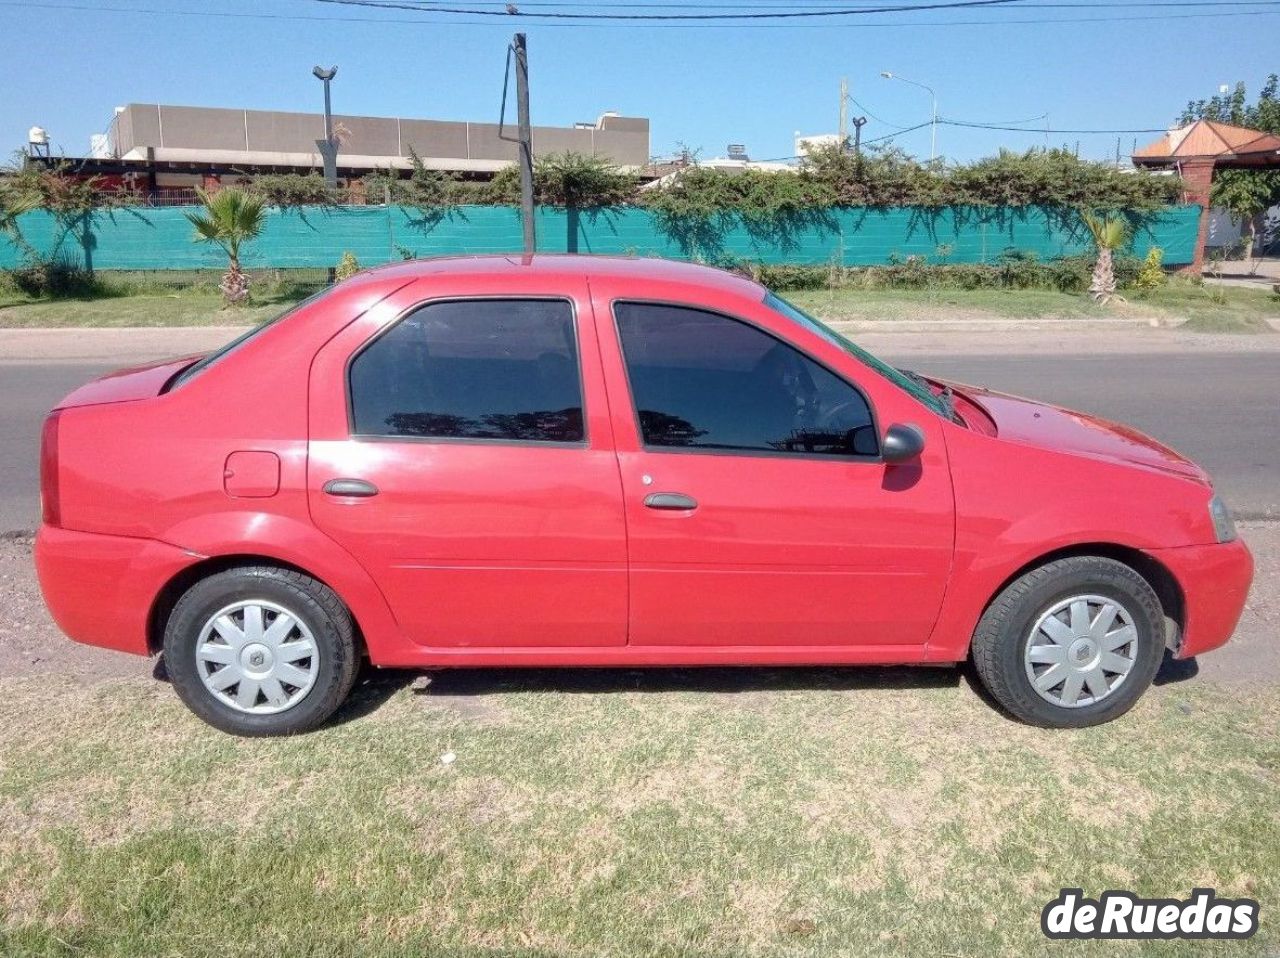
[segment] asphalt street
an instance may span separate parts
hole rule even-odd
[[[1043,355],[950,355],[918,354],[897,357],[886,351],[883,357],[924,373],[1037,398],[1131,424],[1205,465],[1239,518],[1280,518],[1280,356],[1273,352],[1117,353],[1095,355],[1056,352]],[[120,364],[87,364],[25,360],[0,362],[0,532],[34,528],[38,521],[38,450],[40,426],[46,411],[72,388]]]

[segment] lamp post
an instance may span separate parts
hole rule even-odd
[[[938,119],[937,100],[936,94],[932,88],[925,84],[901,76],[888,71],[881,71],[881,77],[886,79],[897,80],[924,89],[930,94],[931,100],[931,162],[936,158],[936,136]]]
[[[330,82],[336,76],[337,66],[326,69],[316,65],[313,69],[313,75],[323,82],[324,94],[324,139],[315,141],[323,159],[325,182],[331,188],[337,188],[336,158],[338,145],[334,136],[331,108]]]

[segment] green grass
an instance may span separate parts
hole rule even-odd
[[[790,300],[826,319],[836,321],[885,321],[944,319],[1090,319],[1159,319],[1164,324],[1186,323],[1186,329],[1210,332],[1271,332],[1270,320],[1280,323],[1280,298],[1264,291],[1195,285],[1175,280],[1153,293],[1128,292],[1126,301],[1098,307],[1087,296],[1037,290],[894,290],[849,288],[785,293]],[[320,288],[323,278],[277,280],[265,276],[255,282],[252,305],[238,309],[224,309],[215,284],[197,275],[195,285],[173,287],[154,277],[115,280],[120,294],[86,300],[30,300],[0,293],[0,328],[241,325],[260,322]]]
[[[240,308],[225,308],[215,282],[199,279],[185,286],[154,279],[114,279],[104,279],[105,295],[79,299],[33,299],[14,292],[0,292],[0,328],[243,325],[260,323],[323,287],[323,278],[277,280],[257,277],[252,288],[250,305]]]
[[[1234,696],[1198,683],[1157,687],[1129,717],[1101,728],[1066,734],[1026,728],[1002,717],[946,670],[811,670],[501,673],[444,673],[424,696],[392,677],[362,687],[341,721],[309,736],[285,740],[237,740],[202,727],[161,683],[119,682],[92,688],[46,681],[0,679],[0,953],[7,955],[539,955],[809,955],[1262,954],[1280,942],[1266,908],[1280,897],[1280,695],[1269,687]],[[1262,931],[1249,943],[1050,944],[1039,933],[1039,910],[1063,885],[1183,898],[1197,885],[1263,902]]]
[[[825,318],[838,321],[891,321],[950,318],[1158,319],[1165,323],[1188,323],[1187,328],[1208,331],[1271,332],[1268,320],[1280,321],[1280,298],[1265,291],[1196,285],[1174,281],[1154,292],[1125,291],[1125,299],[1100,307],[1084,295],[1036,290],[879,290],[845,289],[789,292],[784,295],[798,305]]]

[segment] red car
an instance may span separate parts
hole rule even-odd
[[[362,656],[381,667],[643,666],[973,663],[992,696],[1015,717],[1041,726],[1078,727],[1110,720],[1129,709],[1152,681],[1166,649],[1187,658],[1224,644],[1236,626],[1252,576],[1252,560],[1204,471],[1170,449],[1123,425],[987,390],[932,381],[892,368],[749,279],[705,267],[643,259],[543,256],[439,259],[371,270],[339,284],[213,354],[119,372],[82,387],[63,400],[43,426],[43,520],[35,552],[44,595],[58,624],[74,640],[146,656],[160,651],[182,701],[216,728],[247,735],[295,733],[320,725],[348,695]]]

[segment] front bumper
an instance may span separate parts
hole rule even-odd
[[[60,630],[77,642],[142,655],[148,655],[148,620],[155,601],[163,588],[178,572],[199,560],[200,556],[156,540],[80,532],[42,525],[35,540],[35,561],[44,600]]]
[[[1227,543],[1156,550],[1151,554],[1171,571],[1181,587],[1185,605],[1181,641],[1176,653],[1178,658],[1189,658],[1220,647],[1228,641],[1239,622],[1253,577],[1253,559],[1246,545],[1239,538]]]

